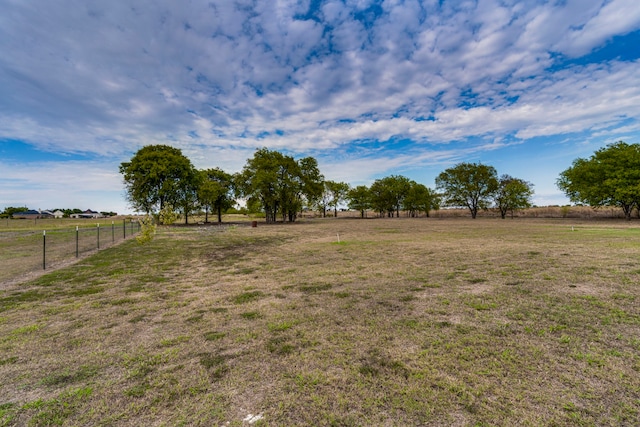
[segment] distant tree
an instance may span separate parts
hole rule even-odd
[[[185,172],[177,187],[174,201],[175,205],[184,216],[185,224],[188,224],[188,219],[191,214],[199,208],[198,190],[200,186],[202,176],[199,173],[195,168],[191,167],[188,171]]]
[[[325,181],[325,188],[327,188],[331,196],[330,197],[329,206],[334,208],[334,217],[337,217],[338,206],[346,201],[347,195],[350,189],[349,183],[332,181],[328,180],[330,181]]]
[[[375,180],[369,188],[369,197],[371,208],[381,216],[386,216],[384,215],[392,216],[394,211],[394,199],[390,187],[386,186],[384,182],[380,180]]]
[[[300,170],[301,187],[298,196],[304,206],[311,207],[316,205],[318,200],[322,195],[324,184],[324,177],[321,173],[316,159],[309,156],[299,160],[298,163]]]
[[[208,214],[209,210],[217,212],[218,223],[222,223],[222,212],[232,207],[235,203],[233,195],[233,176],[218,168],[203,170],[198,172],[201,174],[200,183],[198,190],[198,196],[201,206],[205,208],[205,222],[208,222]]]
[[[498,187],[494,197],[495,203],[499,210],[503,220],[506,216],[507,212],[511,212],[511,217],[513,218],[515,210],[524,209],[531,207],[531,198],[534,192],[532,184],[521,179],[515,178],[505,174],[500,177]]]
[[[616,206],[622,208],[626,218],[630,221],[633,208],[640,208],[640,144],[629,144],[619,141],[598,150],[588,159],[579,158],[574,161],[571,167],[561,173],[556,185],[569,197],[572,202],[586,204],[593,207]]]
[[[134,209],[148,214],[160,211],[167,205],[176,207],[187,202],[187,196],[193,183],[194,169],[189,159],[182,154],[181,150],[165,145],[148,145],[137,151],[130,161],[121,163],[119,170],[123,176],[128,200]]]
[[[2,217],[5,218],[10,217],[14,214],[18,212],[23,212],[29,210],[26,206],[22,206],[24,207],[6,207],[2,213]]]
[[[312,204],[322,193],[322,186],[323,178],[318,168],[316,159],[309,157],[296,161],[292,158],[281,153],[264,148],[256,151],[253,158],[249,159],[242,172],[236,175],[235,179],[237,195],[245,198],[252,204],[259,200],[264,210],[266,222],[275,222],[278,215],[281,215],[283,220],[295,221],[304,204]]]
[[[399,212],[403,204],[404,199],[408,193],[411,185],[411,181],[407,177],[393,175],[374,181],[370,188],[370,197],[372,208],[382,215],[386,213],[388,217],[393,217],[395,212],[399,217]]]
[[[409,189],[403,201],[403,208],[411,217],[415,217],[417,213],[424,212],[428,218],[429,214],[432,209],[439,209],[439,197],[436,192],[421,184],[411,181]]]
[[[371,208],[371,196],[368,186],[361,185],[354,188],[350,189],[346,196],[348,203],[348,208],[359,211],[361,214],[361,218],[364,218],[367,210]]]
[[[436,179],[436,188],[442,191],[444,199],[444,204],[448,206],[466,207],[470,210],[472,218],[476,218],[478,210],[488,208],[498,187],[498,181],[496,169],[490,166],[474,163],[461,163],[440,173]]]
[[[327,215],[327,210],[331,202],[333,196],[332,193],[327,185],[328,180],[323,183],[323,190],[320,196],[316,201],[316,208],[322,213],[322,217],[325,218]]]
[[[279,164],[282,156],[280,153],[264,148],[255,152],[253,158],[249,159],[242,172],[235,176],[235,184],[239,196],[247,198],[250,205],[255,205],[255,201],[259,201],[265,213],[266,222],[275,222],[279,208],[279,197],[277,185]]]

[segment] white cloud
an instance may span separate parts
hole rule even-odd
[[[581,25],[574,29],[572,28],[564,39],[555,46],[570,56],[579,56],[588,53],[596,47],[600,46],[609,39],[616,35],[623,35],[631,31],[638,29],[640,25],[640,8],[636,0],[613,0],[603,4],[601,8],[589,19]],[[584,10],[581,1],[578,10]]]
[[[123,213],[132,211],[128,208],[123,196],[122,177],[118,173],[118,166],[113,164],[78,162],[39,162],[23,164],[18,168],[11,164],[0,162],[2,194],[2,203],[7,206],[26,206],[33,209],[74,208]]]

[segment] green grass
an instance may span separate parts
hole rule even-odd
[[[265,294],[261,291],[251,291],[249,292],[245,292],[232,297],[232,302],[235,304],[244,304],[262,298]]]
[[[101,251],[72,266],[0,290],[0,426],[45,425],[241,425],[250,413],[264,417],[254,425],[459,425],[463,426],[502,425],[611,426],[640,424],[640,268],[639,223],[622,221],[501,220],[481,218],[475,221],[463,219],[331,219],[253,228],[181,227],[160,229],[156,239],[143,247],[132,241]],[[337,229],[348,244],[335,245]]]

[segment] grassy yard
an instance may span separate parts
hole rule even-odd
[[[614,220],[458,219],[343,219],[339,218],[278,225],[162,228],[153,242],[141,246],[133,239],[28,282],[0,289],[0,425],[209,426],[276,425],[474,426],[485,425],[639,425],[640,413],[640,223]]]

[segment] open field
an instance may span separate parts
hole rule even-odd
[[[137,216],[118,216],[117,217],[94,219],[14,219],[4,218],[0,219],[0,266],[0,290],[4,283],[11,282],[16,278],[33,277],[42,274],[43,264],[48,269],[54,269],[74,261],[76,257],[75,228],[79,227],[78,251],[80,255],[85,255],[98,249],[99,244],[102,249],[125,238],[128,230],[129,237],[137,231]],[[596,219],[601,220],[620,219],[625,218],[620,208],[611,207],[594,209],[590,207],[574,206],[550,206],[546,207],[536,207],[518,211],[514,213],[515,218]],[[255,220],[264,223],[264,215],[224,214],[222,222],[243,225]],[[437,219],[454,218],[469,218],[469,209],[442,209],[431,212],[431,218]],[[204,214],[189,215],[189,225],[207,223],[216,223],[218,216],[210,213],[207,219]],[[492,209],[479,212],[478,216],[484,218],[499,218],[499,212]],[[322,213],[309,211],[301,214],[300,220],[318,219]],[[361,213],[354,211],[339,211],[339,218],[359,218]],[[46,255],[43,261],[43,230],[47,233]],[[368,211],[367,218],[375,218],[378,214]],[[184,218],[178,218],[176,226],[184,225]],[[334,214],[330,209],[327,213],[330,218]],[[401,216],[409,216],[403,212]],[[96,238],[99,231],[100,237]]]
[[[634,221],[537,219],[342,219],[306,220],[295,224],[161,228],[155,240],[145,246],[129,240],[29,282],[0,289],[0,426],[27,425],[209,426],[274,425],[433,425],[437,426],[514,425],[639,425],[640,417],[640,224]]]
[[[5,283],[41,274],[45,268],[49,269],[72,263],[82,256],[113,245],[131,237],[139,231],[139,224],[131,219],[118,219],[83,220],[73,219],[15,220],[2,220],[10,227],[0,228],[0,286],[1,290]]]

